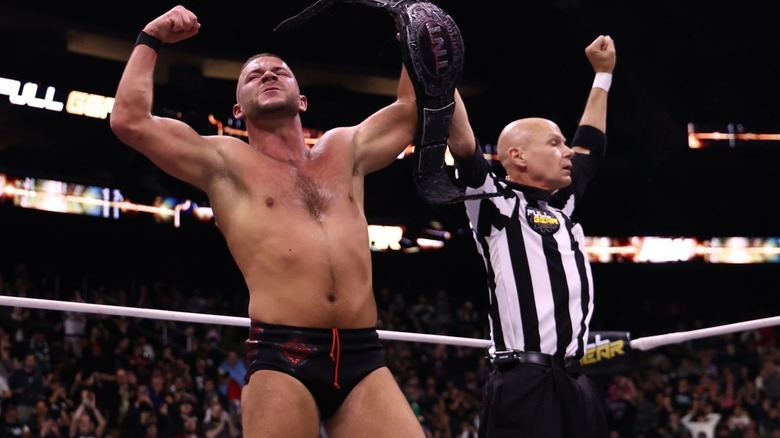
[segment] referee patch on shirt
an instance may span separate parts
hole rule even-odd
[[[529,224],[532,229],[539,234],[544,235],[552,235],[560,229],[560,222],[553,214],[543,209],[529,206],[526,209],[526,217]]]

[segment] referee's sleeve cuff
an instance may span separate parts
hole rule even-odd
[[[578,125],[571,143],[572,146],[579,146],[589,149],[593,153],[604,156],[606,151],[607,141],[606,134],[602,131],[590,125]]]
[[[475,137],[475,150],[473,155],[468,158],[460,158],[453,155],[457,171],[457,176],[458,182],[464,185],[475,188],[481,186],[484,182],[489,170],[489,163],[484,159],[483,150],[478,140]]]

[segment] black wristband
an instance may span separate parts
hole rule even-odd
[[[159,52],[159,50],[162,45],[162,41],[159,39],[147,33],[142,30],[138,36],[135,44],[136,46],[140,44],[146,45],[151,48],[156,52]]]

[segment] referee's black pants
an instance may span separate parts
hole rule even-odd
[[[604,408],[604,401],[591,380],[584,375],[574,376],[567,373],[563,368],[524,363],[518,363],[508,367],[494,368],[487,383],[480,421],[479,438],[607,438],[609,433]]]

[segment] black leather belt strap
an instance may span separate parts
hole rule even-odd
[[[505,369],[517,364],[534,364],[549,367],[556,367],[564,370],[568,373],[576,376],[582,374],[582,368],[580,363],[577,359],[570,357],[565,358],[532,351],[524,351],[510,350],[508,351],[497,351],[492,358],[493,364],[500,369]]]
[[[418,111],[418,129],[414,140],[416,161],[413,171],[414,180],[419,195],[432,204],[444,204],[485,197],[481,195],[465,195],[465,188],[454,183],[447,172],[445,158],[449,129],[454,111],[454,93],[461,76],[464,61],[463,42],[459,29],[451,17],[434,4],[428,2],[415,0],[319,0],[296,15],[285,20],[276,27],[276,31],[298,27],[310,19],[326,10],[335,3],[346,3],[385,8],[396,21],[399,31],[402,59],[415,89]]]

